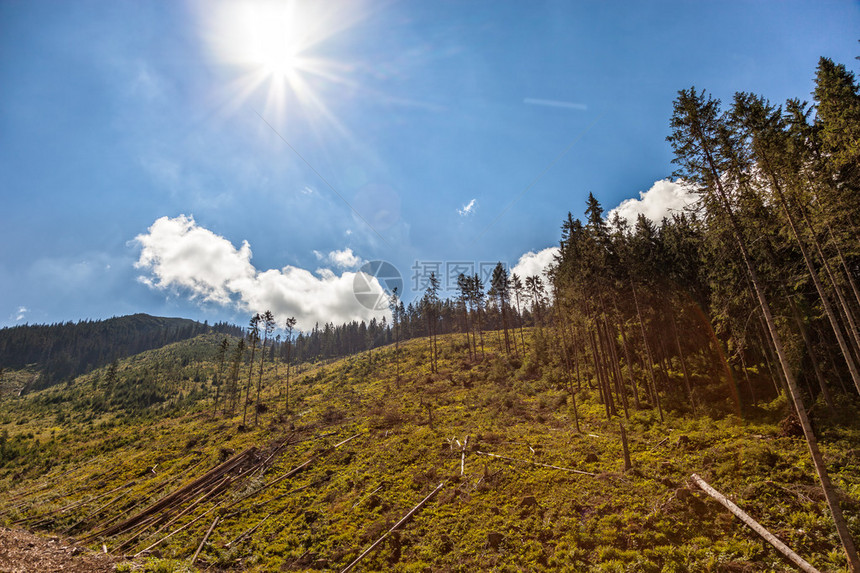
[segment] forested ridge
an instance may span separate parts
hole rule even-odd
[[[40,375],[24,389],[31,390],[45,388],[62,381],[68,380],[119,359],[212,331],[241,335],[241,329],[225,323],[210,325],[186,319],[154,317],[143,313],[97,321],[87,320],[46,325],[23,325],[0,329],[0,368],[8,370],[19,369],[32,365]]]

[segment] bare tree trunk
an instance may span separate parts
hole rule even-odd
[[[654,373],[653,360],[645,329],[636,293],[635,286],[631,279],[631,288],[637,313],[639,323],[647,360],[647,370],[650,376],[651,388],[653,391],[652,397],[658,409],[661,422],[663,422],[664,418],[659,398],[658,390],[656,384],[656,378]]]
[[[620,316],[619,317],[619,329],[621,334],[623,350],[628,371],[629,378],[636,408],[637,410],[641,410],[642,408],[640,403],[638,391],[633,373],[633,365],[628,347],[624,325]]]
[[[605,385],[605,392],[609,400],[610,408],[613,415],[618,415],[617,409],[612,394],[612,384],[614,376],[614,372],[610,373],[609,363],[611,360],[611,355],[605,342],[605,338],[601,327],[601,323],[596,321],[595,327],[597,328],[597,339],[601,354],[600,366],[603,372],[603,377]],[[616,389],[617,387],[617,379],[616,381]]]
[[[470,338],[470,329],[468,317],[468,310],[464,301],[463,303],[464,330],[465,331],[467,340],[467,347],[470,361],[474,361],[474,358],[472,354],[472,346]]]
[[[858,305],[860,305],[860,292],[842,253],[841,249],[838,244],[829,225],[827,227],[831,240],[837,252],[839,259],[853,292]]]
[[[860,374],[854,361],[853,355],[845,340],[840,326],[826,294],[798,231],[792,214],[779,184],[771,174],[772,183],[784,212],[788,220],[791,231],[800,249],[802,256],[820,299],[823,307],[836,337],[846,363],[857,391],[860,393]],[[858,568],[860,568],[860,560],[858,560]]]
[[[751,399],[751,404],[754,405],[756,404],[756,399],[754,391],[747,369],[746,362],[744,356],[743,350],[739,350],[739,355],[744,376],[750,393]]]
[[[624,382],[620,367],[620,361],[618,356],[616,343],[614,333],[610,331],[608,321],[604,317],[604,330],[606,334],[606,341],[610,351],[609,355],[612,363],[615,381],[616,390],[621,400],[626,419],[629,419],[628,399]]]
[[[601,398],[603,402],[608,420],[611,419],[613,406],[611,410],[610,406],[611,398],[607,393],[603,378],[603,373],[600,364],[600,358],[595,340],[595,336],[593,331],[589,331],[589,336],[591,344],[595,375]]]
[[[248,381],[246,385],[246,396],[244,404],[242,425],[245,426],[246,422],[247,409],[249,402],[253,373],[255,352],[256,348],[256,341],[253,341],[252,348],[251,358],[250,362],[249,373]]]
[[[264,368],[266,344],[267,342],[267,336],[264,338],[261,350],[259,373],[256,391],[256,398],[254,422],[255,427],[258,423],[262,380]]]
[[[674,314],[671,309],[666,309],[671,318],[674,336],[679,355],[679,358],[682,369],[687,394],[694,412],[697,410],[697,405],[692,390],[691,382],[679,336],[677,324]]]
[[[285,411],[288,413],[290,410],[290,375],[291,347],[292,345],[291,338],[288,338],[287,343],[288,344],[287,351],[286,379],[286,388]]]
[[[780,369],[775,367],[777,360],[774,348],[763,319],[760,315],[758,315],[760,332],[756,334],[760,342],[759,346],[765,350],[762,354],[776,392],[777,396],[781,395],[787,388],[783,374]]]
[[[814,354],[813,346],[795,303],[791,297],[788,297],[791,310],[795,321],[800,331],[809,355],[817,381],[824,397],[830,413],[834,415],[835,411],[832,397],[821,372]]]
[[[827,276],[831,283],[849,327],[848,330],[849,336],[853,342],[853,346],[855,353],[860,352],[860,336],[855,318],[851,309],[824,253],[816,235],[815,230],[802,204],[798,203],[798,207],[803,218],[810,230],[810,234],[813,244],[825,270]],[[796,239],[800,242],[800,236]]]

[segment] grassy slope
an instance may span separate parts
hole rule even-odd
[[[77,379],[75,384],[20,398],[6,395],[0,404],[0,432],[8,432],[4,447],[17,453],[0,470],[0,521],[51,514],[23,525],[81,535],[128,507],[142,506],[217,465],[229,451],[292,440],[265,475],[246,480],[216,500],[228,500],[258,489],[315,454],[322,455],[304,471],[238,504],[219,522],[198,562],[228,569],[271,570],[340,570],[442,481],[446,484],[434,500],[363,562],[358,570],[435,571],[514,570],[674,571],[789,570],[787,563],[716,503],[688,485],[688,476],[696,471],[820,569],[838,570],[844,562],[803,440],[779,436],[786,405],[779,400],[760,410],[754,420],[669,413],[662,424],[654,411],[632,412],[628,427],[634,470],[623,473],[618,420],[608,422],[594,392],[585,389],[577,394],[582,433],[574,431],[568,395],[558,386],[558,366],[542,366],[490,356],[482,364],[467,364],[463,336],[441,338],[440,374],[429,374],[426,340],[409,341],[401,350],[401,381],[394,380],[393,347],[374,352],[372,366],[366,354],[323,365],[303,365],[294,376],[294,415],[282,415],[281,390],[270,366],[264,378],[267,411],[259,425],[240,432],[241,408],[233,419],[211,416],[206,356],[212,356],[219,337],[210,335],[123,360],[119,379],[134,379],[144,370],[162,372],[154,377],[161,393],[170,397],[132,415],[112,404],[98,383],[100,372]],[[823,449],[835,483],[847,494],[844,505],[854,537],[860,538],[860,428],[853,407],[846,406],[842,422],[818,420]],[[189,559],[211,522],[212,513],[158,546],[160,557]],[[594,477],[480,455],[479,451],[591,472]],[[455,440],[469,435],[464,475],[460,477],[460,455]],[[207,501],[179,520],[174,529],[213,507]],[[255,533],[235,546],[225,545],[266,518]],[[331,453],[323,449],[358,432],[360,436]],[[135,543],[132,554],[164,535],[166,531]],[[104,540],[113,549],[125,538]]]

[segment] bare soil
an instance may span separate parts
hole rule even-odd
[[[102,553],[98,553],[75,545],[73,540],[56,536],[44,537],[25,531],[0,527],[0,573],[38,573],[47,572],[95,573],[115,571],[117,563],[123,562],[122,558]]]

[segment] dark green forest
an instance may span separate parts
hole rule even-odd
[[[241,329],[225,323],[219,323],[211,326],[187,319],[154,317],[144,313],[98,321],[87,320],[46,325],[25,325],[0,329],[0,369],[10,370],[21,369],[31,365],[41,374],[22,390],[27,391],[42,389],[85,373],[119,359],[212,331],[236,335],[241,335]]]

